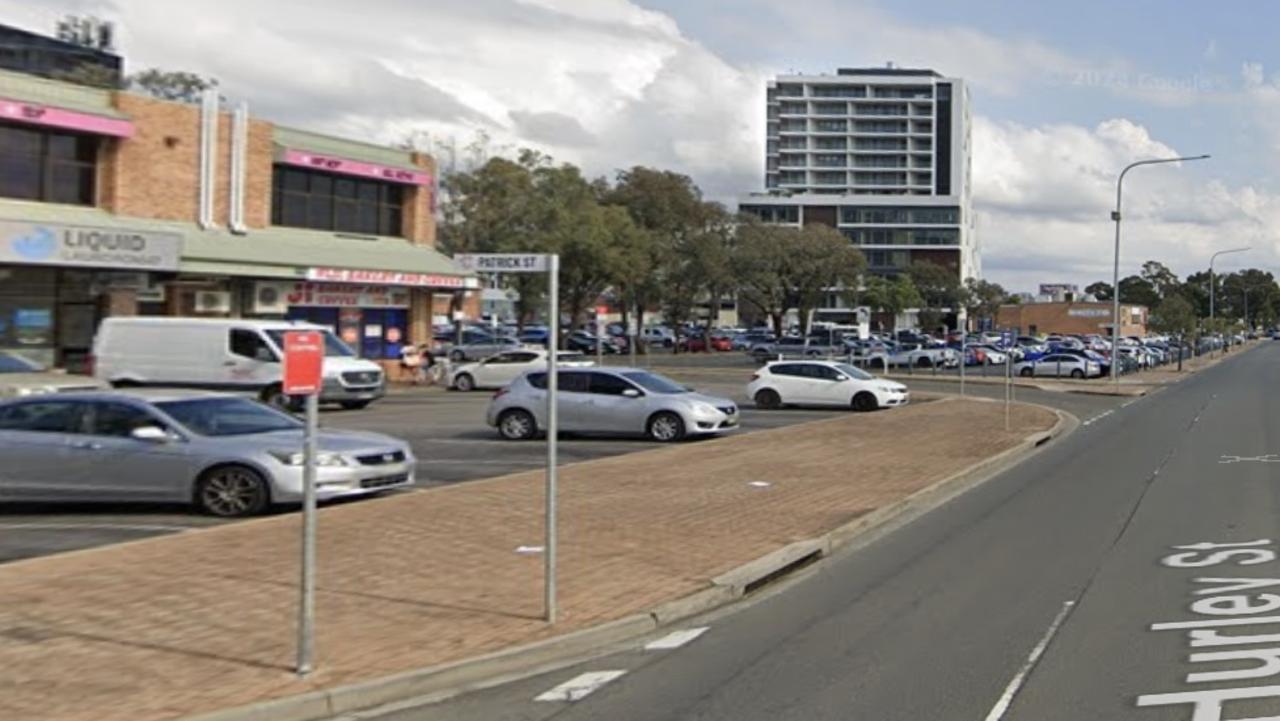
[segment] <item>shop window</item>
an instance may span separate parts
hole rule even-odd
[[[375,235],[396,236],[402,235],[403,208],[406,191],[402,185],[374,180],[355,179],[312,170],[276,165],[273,178],[272,219],[274,225]]]
[[[28,200],[81,205],[94,205],[96,162],[99,140],[94,136],[57,132],[0,123],[0,196]]]

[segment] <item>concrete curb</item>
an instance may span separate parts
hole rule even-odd
[[[562,635],[476,657],[340,687],[186,717],[180,721],[316,721],[411,700],[413,705],[421,705],[562,668],[611,651],[610,647],[741,600],[755,588],[796,568],[821,560],[869,532],[913,512],[929,510],[1025,459],[1045,444],[1074,430],[1080,423],[1073,415],[1043,406],[1054,413],[1058,419],[1052,429],[1030,435],[1015,446],[964,469],[902,499],[812,539],[798,540],[713,578],[708,588],[661,604],[643,613]],[[936,402],[959,399],[945,396]]]

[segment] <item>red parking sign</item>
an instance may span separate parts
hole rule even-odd
[[[324,351],[324,340],[320,332],[312,331],[291,331],[284,333],[283,393],[290,395],[316,395],[321,391]]]

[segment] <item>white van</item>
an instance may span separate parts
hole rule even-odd
[[[299,322],[246,320],[139,317],[114,317],[103,320],[95,338],[93,352],[94,376],[118,387],[141,386],[162,386],[255,392],[264,401],[281,408],[297,408],[296,400],[281,393],[283,333],[292,330],[318,330],[325,336],[326,354],[321,402],[336,402],[347,408],[362,408],[385,394],[385,378],[381,366],[360,358],[327,328]]]

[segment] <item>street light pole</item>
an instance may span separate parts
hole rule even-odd
[[[1210,299],[1210,318],[1211,324],[1214,319],[1215,313],[1215,293],[1214,270],[1214,263],[1219,255],[1231,253],[1245,252],[1252,249],[1250,247],[1237,248],[1219,251],[1212,254],[1209,269]]]
[[[1208,159],[1209,155],[1205,155],[1144,160],[1131,163],[1122,170],[1117,179],[1116,205],[1110,217],[1115,223],[1115,243],[1113,273],[1113,317],[1111,359],[1111,373],[1117,392],[1119,388],[1119,340],[1120,318],[1119,266],[1121,231],[1122,188],[1125,175],[1135,167],[1146,165]]]

